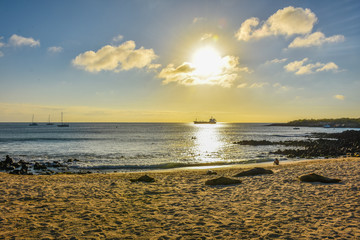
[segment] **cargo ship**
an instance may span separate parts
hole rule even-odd
[[[194,123],[195,124],[216,124],[216,119],[212,117],[208,120],[210,121],[199,121],[195,120]]]

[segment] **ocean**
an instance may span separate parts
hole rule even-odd
[[[278,157],[283,162],[286,158],[268,153],[282,147],[280,146],[243,146],[233,143],[242,140],[264,140],[275,141],[298,140],[306,139],[309,134],[315,132],[331,133],[344,131],[349,129],[329,128],[316,128],[302,127],[296,130],[291,127],[280,127],[270,126],[266,123],[227,123],[207,124],[179,123],[69,123],[70,127],[58,127],[54,125],[39,124],[38,126],[31,126],[27,123],[0,123],[0,159],[4,160],[6,155],[10,155],[15,161],[22,160],[33,162],[50,162],[55,161],[66,162],[70,159],[78,159],[67,164],[73,170],[87,170],[104,172],[109,171],[140,171],[156,169],[165,169],[185,167],[202,167],[252,163],[272,161]]]

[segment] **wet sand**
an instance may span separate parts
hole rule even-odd
[[[242,184],[226,186],[206,186],[204,181],[222,176],[231,177],[245,169],[236,166],[213,170],[219,175],[206,175],[207,170],[186,170],[147,172],[148,175],[155,178],[155,183],[130,182],[131,179],[144,175],[144,173],[122,173],[78,175],[24,176],[0,173],[0,239],[360,239],[360,158],[346,158],[283,164],[265,167],[273,170],[275,174],[258,176],[235,178],[242,180]],[[343,180],[340,184],[302,183],[297,178],[309,172]]]

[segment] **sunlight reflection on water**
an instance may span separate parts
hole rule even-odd
[[[221,160],[220,153],[225,144],[222,140],[223,139],[220,132],[222,125],[218,124],[202,124],[200,125],[194,125],[195,129],[194,150],[197,160],[208,162],[212,162]]]

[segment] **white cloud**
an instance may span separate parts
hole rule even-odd
[[[9,42],[9,44],[13,46],[28,46],[33,47],[40,46],[40,42],[39,40],[35,40],[32,38],[27,38],[14,34],[10,37]]]
[[[237,88],[244,88],[248,86],[248,84],[246,83],[242,83],[238,85]]]
[[[322,67],[316,70],[317,72],[326,71],[334,70],[338,70],[338,66],[333,62],[330,62],[326,64]]]
[[[249,88],[264,88],[262,87],[266,86],[270,84],[266,82],[260,82],[258,83],[254,83],[249,86]]]
[[[3,52],[0,51],[0,57],[3,57],[4,56]]]
[[[345,37],[342,35],[335,35],[330,37],[326,37],[323,33],[319,32],[315,32],[311,34],[303,37],[298,37],[293,40],[289,45],[289,48],[309,47],[314,46],[319,46],[323,44],[324,43],[333,43],[340,42],[344,41]]]
[[[59,46],[51,46],[53,47],[49,47],[47,50],[48,52],[53,53],[58,53],[63,51],[63,48]]]
[[[162,69],[158,75],[159,78],[164,79],[162,84],[167,84],[173,82],[183,85],[216,85],[224,87],[231,87],[237,78],[239,78],[239,72],[245,72],[250,73],[251,71],[247,67],[239,68],[239,61],[238,57],[230,56],[226,56],[221,58],[217,71],[215,71],[208,75],[203,75],[199,73],[195,65],[189,62],[185,62],[177,67],[176,68],[174,64],[170,64],[166,67]]]
[[[288,60],[286,59],[288,58],[279,59],[275,58],[275,59],[268,61],[267,60],[265,64],[275,64],[282,63]]]
[[[335,95],[334,98],[340,100],[345,100],[345,96],[343,95],[337,94],[339,95]]]
[[[148,69],[157,69],[161,67],[161,64],[149,64],[148,67]]]
[[[272,87],[277,88],[283,91],[287,91],[291,88],[287,86],[285,86],[279,83],[276,83],[272,85],[274,86]]]
[[[279,10],[271,16],[261,25],[259,19],[254,17],[246,20],[241,24],[241,26],[235,35],[238,40],[248,41],[252,39],[258,39],[263,38],[269,36],[281,35],[290,36],[296,34],[306,34],[311,32],[315,23],[317,22],[317,17],[310,9],[296,8],[290,6]]]
[[[119,35],[115,37],[111,40],[114,42],[118,42],[123,40],[123,36],[121,35]]]
[[[308,58],[304,58],[303,60],[299,61],[294,61],[290,63],[283,67],[289,72],[295,72],[296,76],[297,75],[311,74],[315,72],[330,71],[330,70],[334,71],[338,70],[338,66],[335,63],[331,62],[325,64],[323,63],[318,62],[314,64],[305,64],[307,65],[303,64],[308,61]]]
[[[154,67],[151,62],[158,57],[157,56],[152,49],[146,49],[142,47],[138,49],[135,49],[136,46],[134,41],[127,41],[118,46],[113,46],[107,45],[103,47],[96,52],[92,51],[88,51],[78,55],[75,59],[72,60],[73,65],[80,67],[87,71],[92,72],[97,72],[105,70],[119,72],[117,71],[128,70],[135,68]]]

